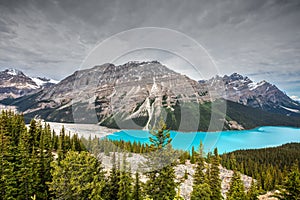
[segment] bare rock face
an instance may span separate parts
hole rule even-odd
[[[258,83],[254,82],[248,78],[236,73],[229,76],[225,75],[224,77],[217,76],[209,80],[205,81],[199,81],[199,83],[208,87],[210,91],[218,91],[223,98],[238,103],[255,108],[260,108],[266,111],[274,112],[291,116],[300,116],[300,103],[293,100],[275,86],[265,81],[262,81]],[[218,85],[224,85],[225,90],[219,90]]]
[[[1,71],[0,74],[0,99],[8,98],[8,97],[12,98],[16,98],[29,93],[33,91],[38,88],[38,85],[30,78],[26,76],[23,72],[13,69],[6,69],[8,70]]]
[[[5,70],[0,72],[0,99],[11,98],[16,98],[29,94],[33,93],[45,87],[48,87],[56,83],[56,82],[50,79],[43,78],[37,77],[39,78],[32,78],[27,76],[21,71],[14,69],[7,69]]]
[[[207,81],[195,81],[170,69],[155,60],[146,62],[131,62],[121,65],[105,64],[82,70],[77,71],[56,84],[49,84],[51,80],[43,78],[28,78],[21,72],[13,71],[7,71],[0,74],[2,83],[0,89],[1,93],[18,99],[7,99],[0,101],[4,106],[15,106],[19,112],[23,112],[26,119],[39,117],[47,121],[98,124],[111,128],[124,129],[146,129],[156,124],[156,119],[162,116],[170,129],[185,131],[207,130],[216,131],[223,127],[225,129],[238,129],[251,128],[262,125],[300,125],[296,117],[300,117],[300,104],[292,100],[275,86],[265,81],[256,84],[248,78],[235,73],[229,76],[221,77],[217,76]],[[268,116],[259,121],[253,118],[258,111],[251,108],[260,108],[259,112]],[[268,115],[262,111],[274,112],[288,116],[281,116],[280,120],[270,117],[274,113]],[[225,113],[226,104],[229,114]],[[242,116],[241,120],[235,116]],[[10,92],[5,92],[8,87]],[[209,119],[214,119],[212,124]],[[296,116],[292,120],[290,116]],[[252,109],[243,108],[247,106]],[[246,105],[241,108],[241,104]]]
[[[54,86],[47,88],[36,94],[33,99],[34,103],[22,111],[25,113],[32,113],[39,110],[54,109],[58,112],[60,116],[55,116],[53,112],[46,116],[46,120],[60,121],[65,122],[74,121],[78,123],[95,123],[99,122],[105,125],[110,124],[114,124],[116,119],[120,121],[126,121],[126,126],[130,125],[131,128],[138,128],[147,127],[154,116],[158,116],[163,112],[162,107],[171,111],[178,102],[191,102],[200,103],[211,98],[204,92],[206,88],[198,84],[198,82],[171,70],[156,61],[150,62],[130,62],[123,65],[116,66],[112,64],[106,64],[94,67],[89,69],[77,71]],[[70,115],[71,111],[74,119],[70,119],[64,116]],[[129,122],[133,119],[138,119],[135,123]]]

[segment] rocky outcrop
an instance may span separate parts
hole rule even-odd
[[[43,87],[48,87],[56,83],[57,82],[50,79],[42,78],[32,78],[28,76],[27,76],[21,71],[14,69],[7,69],[5,70],[0,72],[0,99],[11,98],[16,98],[36,92],[40,89],[45,88]]]
[[[195,164],[191,164],[188,160],[185,164],[180,164],[175,167],[176,182],[180,182],[180,194],[185,200],[189,200],[193,185],[193,176],[195,172]],[[228,170],[220,166],[220,178],[222,181],[221,185],[222,191],[221,191],[223,196],[226,197],[226,194],[230,187],[230,181],[233,175],[233,170]],[[142,163],[147,160],[140,154],[131,153],[126,155],[128,156],[126,160],[130,165],[133,175]],[[112,152],[109,156],[102,153],[99,156],[105,169],[108,171],[111,169],[111,160]],[[252,178],[248,176],[241,174],[241,180],[243,181],[246,191],[251,187]],[[123,153],[116,153],[116,159],[119,160],[119,156],[122,164]],[[146,176],[142,175],[140,180],[145,183],[147,180]],[[186,172],[188,174],[187,179],[184,178]]]
[[[274,85],[264,80],[260,82],[256,83],[248,78],[236,73],[231,74],[233,75],[228,76],[226,75],[222,77],[216,76],[206,81],[199,81],[200,84],[208,87],[210,92],[217,92],[225,99],[255,108],[260,108],[266,111],[274,112],[291,116],[300,116],[300,103],[293,100],[283,92]],[[222,86],[220,89],[220,84]]]

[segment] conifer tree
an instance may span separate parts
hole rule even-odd
[[[66,138],[64,126],[63,126],[61,130],[60,134],[58,138],[58,147],[57,151],[58,157],[58,163],[65,158],[65,155],[67,151],[66,144]]]
[[[194,177],[194,185],[196,185],[203,184],[205,181],[205,175],[203,171],[205,170],[204,160],[204,156],[203,145],[202,141],[200,141],[199,149],[199,153],[197,154],[196,161],[196,167]]]
[[[195,153],[194,146],[192,146],[192,150],[191,159],[190,160],[191,164],[195,164],[195,159],[196,161],[195,155],[196,157]]]
[[[175,153],[171,145],[171,140],[169,131],[166,126],[163,120],[161,119],[158,125],[157,129],[153,128],[150,132],[153,136],[149,138],[151,143],[150,148],[151,151],[147,157],[147,161],[146,163],[147,167],[150,167],[150,171],[146,174],[149,180],[146,183],[146,190],[149,197],[155,200],[163,200],[172,199],[175,197],[176,193],[175,189],[177,185],[175,182],[175,172],[173,166],[175,162],[174,155]]]
[[[258,200],[259,191],[258,190],[256,182],[255,183],[253,179],[252,178],[251,186],[247,193],[247,199],[250,200]]]
[[[216,147],[214,150],[214,155],[211,159],[210,176],[209,183],[211,190],[211,199],[216,200],[224,199],[223,198],[221,192],[221,181],[219,176],[220,172],[219,170],[220,160],[218,153],[218,151]]]
[[[193,188],[193,190],[191,194],[191,200],[214,200],[211,197],[212,195],[210,187],[207,183],[203,183],[203,184],[194,185]]]
[[[230,188],[226,195],[228,200],[245,200],[246,198],[245,190],[243,182],[242,182],[240,177],[240,173],[236,171],[235,170],[232,179],[231,177]]]
[[[25,131],[22,134],[21,132],[18,148],[19,155],[17,156],[20,157],[20,161],[18,165],[18,170],[17,174],[19,182],[19,187],[18,196],[17,198],[29,200],[28,199],[35,194],[33,190],[33,180],[35,180],[34,175],[32,169],[32,162],[36,162],[36,159],[32,159],[32,157],[31,156],[35,154],[34,147],[34,138],[31,136],[35,135],[34,130],[36,130],[35,127],[35,123],[33,119],[31,122],[31,127],[32,127],[29,132]]]
[[[66,155],[64,159],[60,161],[60,165],[56,162],[52,162],[53,169],[51,170],[52,180],[49,184],[50,191],[55,195],[55,199],[87,199],[89,198],[96,199],[96,196],[101,197],[98,192],[102,192],[98,190],[94,191],[96,185],[98,189],[103,187],[96,184],[103,183],[104,178],[100,162],[93,156],[92,156],[87,152],[75,152],[69,151]],[[96,180],[95,181],[95,176],[98,176]]]
[[[135,174],[135,182],[133,190],[132,199],[135,200],[140,200],[144,199],[142,197],[141,182],[140,184],[139,174],[137,171]]]
[[[12,162],[14,159],[12,148],[13,144],[12,145],[13,142],[7,131],[7,129],[5,126],[6,121],[4,121],[7,116],[3,111],[0,117],[0,195],[2,199],[8,199],[13,197],[17,191],[17,181],[14,177],[14,163]]]
[[[50,127],[46,125],[45,125],[43,130],[42,130],[39,143],[39,147],[38,164],[39,168],[37,169],[40,180],[39,189],[40,194],[36,196],[38,197],[36,198],[42,199],[46,199],[50,195],[48,191],[49,191],[48,185],[45,183],[51,181],[51,163],[53,160],[51,144],[51,134]]]
[[[201,142],[200,140],[199,151],[196,158],[196,168],[194,176],[193,190],[191,194],[191,200],[195,200],[200,199],[210,200],[212,195],[211,190],[209,184],[209,179],[203,172],[205,168],[204,161],[204,150],[202,140]]]
[[[299,200],[300,198],[300,174],[298,166],[298,161],[296,161],[292,167],[291,171],[286,178],[282,190],[281,188],[281,192],[277,197],[281,200]]]
[[[105,193],[106,199],[117,200],[118,198],[119,186],[120,176],[120,172],[117,167],[116,162],[116,156],[115,152],[113,152],[112,161],[112,168],[110,172],[108,185],[107,185],[105,189],[106,195]]]
[[[118,199],[127,200],[131,200],[132,188],[132,179],[130,170],[127,169],[126,157],[126,153],[123,153],[123,160],[122,169],[120,173],[120,180],[118,184],[119,185],[118,198]]]

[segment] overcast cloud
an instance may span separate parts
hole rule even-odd
[[[29,0],[0,0],[0,69],[11,67],[17,68],[32,76],[42,75],[59,80],[79,69],[82,62],[93,48],[102,41],[119,32],[138,27],[159,27],[172,29],[183,33],[192,38],[205,47],[216,63],[220,74],[229,74],[236,72],[246,75],[257,81],[264,79],[275,84],[290,95],[300,96],[300,0],[210,0],[204,1],[194,0],[152,1],[146,0],[90,0],[86,1],[74,0],[53,0],[49,1]],[[163,63],[171,65],[170,56],[157,55]],[[213,69],[210,76],[216,75]]]

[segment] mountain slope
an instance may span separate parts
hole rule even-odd
[[[195,102],[197,106],[199,103],[209,99],[204,90],[196,81],[190,79],[167,68],[156,61],[150,62],[130,62],[123,65],[117,66],[110,64],[106,64],[89,69],[77,71],[57,84],[32,95],[22,97],[13,101],[2,101],[2,103],[11,104],[17,106],[21,112],[24,112],[25,116],[31,116],[38,115],[47,120],[64,122],[91,123],[95,123],[99,122],[104,125],[108,125],[112,126],[116,121],[120,122],[122,127],[141,128],[153,124],[157,116],[170,111],[173,112],[173,108],[180,102]],[[135,125],[131,120],[138,123],[136,127]],[[128,124],[130,120],[132,124]],[[203,93],[198,91],[204,91]]]
[[[19,111],[24,113],[26,120],[38,116],[48,121],[86,123],[97,123],[111,128],[134,129],[150,128],[158,117],[164,116],[168,125],[172,129],[185,131],[208,130],[213,131],[223,129],[245,129],[266,125],[283,125],[300,127],[300,118],[279,114],[269,113],[267,107],[268,100],[259,102],[264,106],[254,106],[246,101],[244,106],[241,100],[247,97],[247,92],[241,96],[242,87],[248,92],[252,80],[233,76],[211,80],[199,83],[185,76],[171,70],[156,61],[149,62],[130,62],[123,65],[116,66],[112,64],[106,64],[83,70],[77,71],[57,84],[43,89],[33,94],[23,96],[16,99],[4,99],[0,103],[17,107]],[[227,99],[233,101],[223,100],[214,95],[210,96],[218,81],[223,81],[223,79],[228,81],[225,92]],[[232,93],[226,94],[235,86],[239,87],[240,94]],[[241,83],[248,83],[244,86],[232,85],[234,81]],[[283,95],[282,102],[290,100]],[[260,90],[262,95],[264,90],[259,85]],[[276,90],[275,86],[270,90]],[[271,98],[272,94],[265,98]]]
[[[44,78],[31,78],[27,76],[21,71],[14,69],[7,69],[3,71],[0,71],[0,99],[11,98],[17,98],[22,96],[28,94],[32,93],[42,88],[51,86],[52,85],[58,82],[56,82],[56,81]]]
[[[300,117],[300,103],[293,100],[275,86],[265,81],[263,81],[256,83],[251,80],[247,77],[242,77],[244,76],[234,73],[229,76],[226,75],[222,77],[218,76],[206,81],[200,81],[199,83],[208,87],[210,91],[218,90],[218,85],[223,83],[225,90],[219,90],[223,98],[238,103],[255,108],[260,108],[263,110],[275,113],[278,113],[290,116],[296,116]]]

